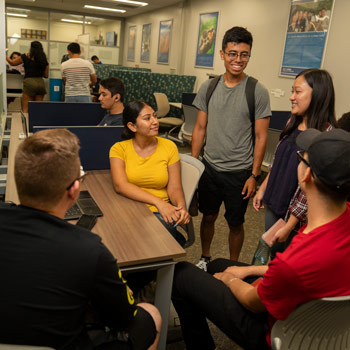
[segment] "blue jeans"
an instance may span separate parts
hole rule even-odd
[[[159,212],[154,212],[154,214],[163,225],[175,239],[179,244],[183,247],[186,242],[186,240],[184,236],[178,231],[174,225],[170,224],[166,224],[161,215]]]
[[[65,102],[76,102],[91,103],[92,101],[91,96],[66,96],[65,98]]]

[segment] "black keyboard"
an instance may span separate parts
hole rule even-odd
[[[79,198],[75,204],[69,209],[65,215],[65,220],[69,220],[78,219],[84,214],[91,215],[97,216],[95,217],[103,216],[102,212],[88,191],[81,191],[80,194]]]

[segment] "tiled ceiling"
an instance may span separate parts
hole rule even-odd
[[[134,5],[118,2],[114,0],[33,0],[10,0],[5,3],[9,6],[13,5],[27,7],[34,7],[64,11],[89,14],[97,16],[99,15],[117,17],[128,17],[151,11],[179,3],[184,2],[179,0],[138,0],[143,2],[147,2],[148,6],[142,6]],[[84,8],[84,5],[88,5],[125,10],[125,13],[113,12]]]

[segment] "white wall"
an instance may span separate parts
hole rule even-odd
[[[142,67],[149,67],[155,72],[169,73],[170,69],[174,67],[177,73],[197,76],[196,90],[203,81],[207,79],[207,73],[221,74],[225,71],[219,55],[222,38],[226,30],[236,25],[244,26],[252,33],[254,38],[252,56],[247,68],[246,72],[261,81],[269,90],[280,88],[285,92],[285,96],[278,98],[270,94],[272,110],[290,110],[289,96],[293,79],[289,78],[279,77],[279,73],[290,7],[290,0],[215,0],[188,0],[183,9],[179,5],[170,7],[150,13],[126,19],[125,32],[125,39],[123,64],[131,66],[138,64]],[[336,93],[336,111],[339,118],[343,112],[350,111],[350,102],[347,86],[350,79],[350,69],[349,65],[350,47],[348,39],[350,35],[350,27],[348,23],[348,16],[350,12],[350,0],[334,0],[335,2],[330,32],[325,53],[323,68],[328,70],[333,77]],[[199,13],[219,11],[219,17],[216,46],[216,53],[213,69],[195,68],[195,53],[197,41],[199,20]],[[174,18],[172,44],[170,55],[170,65],[164,66],[156,63],[159,28],[159,21]],[[142,24],[152,23],[151,64],[140,63],[140,55]],[[129,25],[137,25],[137,32],[135,62],[127,62],[126,57],[127,49],[127,30]]]
[[[181,65],[182,39],[182,21],[181,23],[183,9],[180,5],[176,5],[141,15],[132,17],[126,19],[124,29],[124,40],[123,65],[135,67],[133,66],[138,65],[141,67],[150,68],[153,72],[166,73],[170,73],[170,69],[174,69],[178,73]],[[160,21],[170,20],[173,19],[173,26],[170,49],[169,64],[157,64],[157,56],[159,32]],[[140,62],[141,48],[142,26],[144,24],[148,24],[152,23],[151,41],[150,45],[151,49],[150,56],[150,63],[144,63]],[[127,61],[128,30],[129,26],[137,25],[135,53],[135,61],[133,62]]]

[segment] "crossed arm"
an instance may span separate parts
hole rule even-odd
[[[255,276],[259,277],[264,275],[268,268],[267,266],[257,266],[253,265],[251,266],[235,266],[229,267],[223,272],[214,274],[214,277],[220,280],[228,287],[239,302],[246,308],[252,312],[256,313],[260,313],[266,311],[266,309],[259,296],[257,292],[257,287],[243,281],[243,279],[249,276]]]

